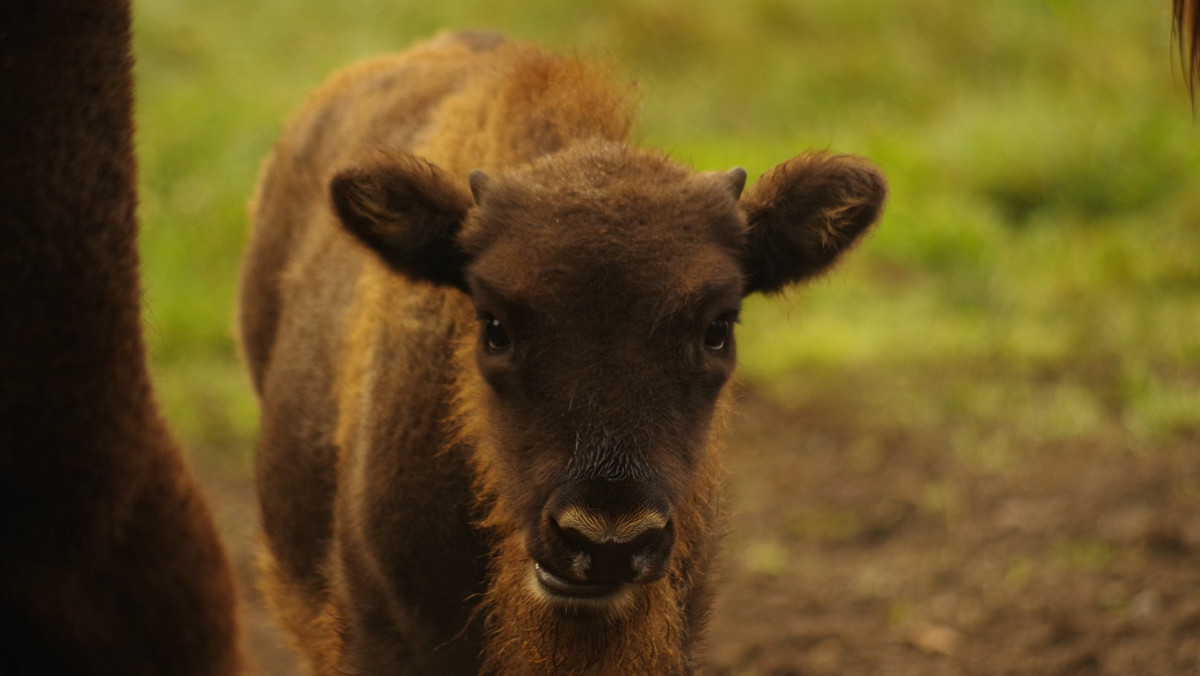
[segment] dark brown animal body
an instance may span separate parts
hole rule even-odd
[[[1190,92],[1194,90],[1195,83],[1200,82],[1200,0],[1173,0],[1173,25],[1180,48],[1184,71],[1188,78]]]
[[[154,404],[144,362],[136,242],[129,8],[123,1],[7,0],[0,8],[0,303],[0,627],[0,674],[230,674],[238,670],[231,576],[206,509]]]
[[[709,603],[708,570],[715,549],[720,513],[718,448],[735,356],[732,328],[744,294],[776,290],[822,272],[877,219],[886,190],[880,173],[862,159],[811,153],[781,164],[741,197],[745,172],[694,173],[659,154],[627,145],[630,107],[624,90],[585,65],[483,34],[460,34],[348,69],[314,94],[288,126],[264,168],[255,202],[240,314],[244,346],[264,411],[256,471],[265,532],[264,587],[278,615],[318,674],[681,674],[693,671]]]

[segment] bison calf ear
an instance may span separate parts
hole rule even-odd
[[[763,176],[742,199],[741,205],[746,215],[749,230],[745,258],[746,292],[775,292],[792,283],[816,276],[830,267],[879,217],[887,191],[884,177],[872,163],[859,157],[821,153],[810,153],[795,158],[776,167]]]
[[[380,256],[392,269],[411,278],[467,290],[464,273],[468,259],[457,243],[457,236],[472,204],[470,196],[458,188],[449,174],[425,161],[408,155],[395,154],[375,165],[341,171],[331,181],[331,193],[334,209],[347,230]]]

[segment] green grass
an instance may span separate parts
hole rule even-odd
[[[642,0],[528,2],[513,10],[494,2],[421,3],[144,0],[135,4],[145,286],[153,365],[169,416],[187,445],[245,463],[251,452],[256,412],[236,356],[232,327],[238,261],[247,229],[245,207],[258,167],[288,113],[331,72],[357,58],[402,47],[444,28],[488,27],[564,50],[606,55],[644,90],[638,138],[704,170],[743,165],[753,177],[808,147],[859,153],[877,160],[891,181],[892,197],[880,228],[836,273],[801,291],[749,303],[741,332],[742,375],[773,397],[813,396],[848,372],[879,376],[864,400],[906,424],[945,426],[963,458],[1002,471],[1027,446],[1120,434],[1135,448],[1177,438],[1200,438],[1200,135],[1170,41],[1168,2],[1056,0],[989,2],[946,0],[747,0],[743,2]]]

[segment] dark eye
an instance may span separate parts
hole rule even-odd
[[[500,320],[493,318],[483,318],[482,339],[487,350],[493,354],[500,354],[508,350],[511,344],[510,339]]]
[[[710,324],[707,329],[704,336],[704,346],[710,353],[721,354],[727,352],[732,335],[732,322],[727,319],[717,319]]]

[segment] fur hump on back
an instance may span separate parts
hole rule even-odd
[[[413,151],[461,178],[475,168],[488,172],[529,162],[582,140],[626,141],[634,108],[633,85],[619,83],[605,68],[582,59],[554,55],[533,46],[505,42],[489,52],[479,54],[474,68],[460,90],[446,99],[436,113],[426,141]]]

